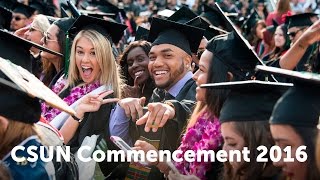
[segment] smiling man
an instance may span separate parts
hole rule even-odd
[[[306,30],[318,19],[317,14],[313,13],[304,13],[300,14],[294,15],[287,17],[286,23],[288,27],[288,35],[291,41],[291,48],[281,57],[280,62],[280,67],[284,69],[303,71],[309,70],[313,60],[313,56],[315,53],[316,48],[316,44],[309,44],[305,42],[303,35]]]

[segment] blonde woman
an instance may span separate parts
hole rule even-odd
[[[40,45],[42,45],[41,39],[44,37],[44,33],[47,31],[50,26],[50,24],[46,16],[42,15],[36,15],[33,21],[30,25],[20,29],[15,32],[16,35]],[[41,78],[41,74],[46,73],[44,72],[43,71],[43,66],[45,70],[49,67],[51,63],[49,61],[45,60],[42,61],[41,58],[40,54],[40,50],[34,47],[31,47],[30,52],[32,55],[32,72],[36,77]],[[44,83],[47,84],[49,83]]]
[[[119,74],[117,65],[112,52],[111,44],[107,38],[95,30],[89,29],[79,31],[74,40],[71,49],[69,72],[67,80],[63,75],[53,87],[53,91],[60,95],[67,104],[71,105],[81,98],[84,97],[76,109],[77,117],[69,117],[60,130],[64,138],[65,143],[76,149],[80,146],[83,140],[86,136],[90,136],[94,134],[99,135],[107,130],[107,122],[110,112],[113,107],[112,104],[104,104],[106,103],[115,102],[120,96],[120,88],[122,81]],[[61,112],[56,109],[51,109],[44,105],[43,106],[43,114],[49,121]],[[110,90],[99,95],[89,95],[85,97],[83,96],[104,85],[112,88]],[[110,94],[113,98],[105,100],[102,98]],[[80,118],[82,122],[78,122]]]

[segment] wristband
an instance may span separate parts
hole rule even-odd
[[[83,119],[82,117],[81,119],[74,115],[70,116],[75,120],[80,123]]]

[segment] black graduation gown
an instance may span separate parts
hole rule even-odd
[[[175,151],[180,143],[180,138],[182,130],[186,124],[187,119],[192,112],[195,104],[196,84],[194,80],[190,79],[183,87],[180,91],[176,98],[169,101],[175,106],[176,116],[173,120],[169,120],[163,128],[159,128],[156,133],[151,132],[147,133],[144,130],[144,125],[140,126],[136,126],[134,122],[130,121],[129,126],[129,131],[134,143],[141,135],[149,139],[154,139],[158,140],[161,139],[160,149],[168,149],[171,151]],[[104,175],[109,177],[106,179],[124,179],[127,173],[129,163],[125,163],[109,162],[104,161],[104,162],[99,163],[100,168]],[[155,88],[149,102],[159,102],[163,101],[163,90]],[[152,169],[149,175],[148,179],[156,180],[159,179],[164,179],[163,175],[156,167],[152,167]],[[108,126],[106,133],[106,140],[109,150],[120,150],[110,140],[110,132]]]
[[[130,134],[134,141],[134,142],[141,136],[145,137],[151,140],[160,140],[160,144],[159,149],[165,150],[169,150],[172,152],[177,149],[180,144],[181,140],[181,135],[183,128],[185,128],[187,120],[191,114],[195,105],[196,101],[195,97],[196,95],[196,84],[194,80],[190,78],[182,88],[176,98],[171,97],[171,100],[166,100],[169,98],[165,98],[166,101],[170,101],[175,107],[176,114],[174,119],[168,120],[166,124],[163,128],[159,128],[157,132],[145,132],[144,129],[145,125],[136,126],[134,122],[130,121]],[[162,96],[163,90],[156,88],[153,93],[149,103],[156,102],[161,102],[164,100]],[[164,179],[163,173],[160,173],[159,169],[155,167],[152,167],[151,171],[148,178],[151,180]]]

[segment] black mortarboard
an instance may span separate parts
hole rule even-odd
[[[126,13],[123,8],[120,8],[114,5],[106,0],[94,0],[90,3],[95,6],[102,12],[107,13],[111,13],[116,15],[117,18],[120,13],[122,17],[122,18],[126,18]]]
[[[228,17],[225,16],[219,6],[217,4],[217,8],[218,8],[225,19],[225,21],[229,23],[233,30],[232,32],[222,36],[218,36],[218,38],[215,38],[208,42],[206,49],[213,53],[214,58],[223,64],[228,67],[229,71],[233,73],[235,76],[241,80],[247,79],[251,79],[251,77],[255,75],[255,67],[257,63],[264,64],[257,55],[249,43],[238,31],[231,22]]]
[[[80,17],[79,16],[69,30],[69,33],[74,34],[75,34],[81,30],[86,29],[93,29],[97,31],[106,37],[111,38],[112,42],[116,44],[119,42],[123,35],[124,31],[127,27],[127,26],[122,24],[98,18],[82,15]]]
[[[204,29],[205,29],[204,36],[209,40],[218,35],[227,33],[227,31],[225,31],[219,28],[212,25],[211,25],[200,17],[199,16],[185,23],[188,25],[189,25],[197,27]]]
[[[29,51],[31,47],[35,47],[39,49],[50,53],[53,54],[62,56],[61,54],[48,49],[41,46],[30,41],[28,41],[24,39],[7,32],[0,30],[0,49],[1,49],[0,53],[0,57],[7,59],[18,65],[23,67],[28,70],[31,71],[31,66],[30,51]]]
[[[276,20],[272,19],[272,25],[266,27],[266,30],[270,32],[271,34],[275,34],[273,33],[277,30],[276,29],[279,25]]]
[[[104,17],[109,17],[107,18],[115,19],[116,17],[116,15],[112,13],[97,12],[84,10],[79,10],[79,11],[81,14],[90,16],[102,19],[104,19]]]
[[[52,107],[57,108],[70,114],[75,115],[75,111],[70,107],[66,103],[47,87],[37,78],[26,70],[19,66],[14,65],[10,61],[0,58],[0,70],[6,75],[4,76],[12,81],[9,81],[3,78],[0,78],[0,101],[4,103],[0,103],[0,115],[12,120],[20,121],[26,123],[36,123],[40,118],[41,112],[41,108],[39,100],[40,99],[42,100]]]
[[[69,17],[68,13],[67,12],[62,5],[61,7],[60,5],[61,17],[62,18]]]
[[[2,78],[0,78],[0,101],[4,103],[0,103],[0,116],[2,116],[10,120],[18,121],[26,123],[30,123],[30,124],[38,122],[40,120],[41,112],[41,108],[39,100],[37,98],[33,98],[29,96],[13,83]]]
[[[49,3],[50,2],[37,1],[33,1],[31,2],[30,2],[29,6],[32,7],[40,14],[51,16],[54,16],[55,14],[55,9],[54,5]]]
[[[171,16],[175,13],[175,11],[168,9],[163,9],[165,10],[158,11],[157,14],[159,16],[167,18]]]
[[[171,44],[178,47],[190,55],[197,52],[199,44],[200,44],[202,37],[204,33],[204,29],[198,28],[196,27],[178,23],[173,21],[161,19],[159,18],[153,18],[148,38],[148,42],[152,42],[152,45],[167,44]]]
[[[319,92],[320,86],[320,75],[306,72],[299,72],[270,67],[264,68],[266,67],[257,66],[257,69],[266,72],[273,74],[281,75],[293,78],[294,82],[294,87],[290,88],[279,100],[275,106],[272,115],[270,119],[270,124],[284,124],[291,125],[297,127],[316,127],[319,121],[320,109],[320,96]]]
[[[259,16],[256,10],[254,9],[253,11],[246,20],[245,22],[244,20],[243,26],[241,27],[244,31],[246,35],[247,34],[251,33],[251,30],[257,23],[261,18]]]
[[[223,105],[221,110],[219,119],[221,123],[233,121],[241,122],[244,121],[266,121],[270,118],[274,105],[281,96],[285,90],[292,86],[292,84],[286,83],[278,83],[253,80],[249,81],[245,81],[231,82],[219,83],[205,84],[200,86],[202,87],[220,89],[229,89],[230,91]]]
[[[135,36],[135,41],[142,40],[148,40],[149,30],[140,26],[138,26]]]
[[[67,3],[70,10],[73,18],[78,18],[81,14],[73,3],[69,0],[67,0]]]
[[[10,29],[10,25],[12,17],[12,12],[8,9],[0,6],[0,29],[3,29],[1,28],[9,30]]]
[[[229,32],[233,31],[232,30],[232,28],[229,23],[225,21],[225,20],[222,16],[223,13],[221,14],[218,9],[216,4],[213,6],[212,7],[205,4],[204,3],[202,7],[203,9],[203,13],[199,15],[208,21],[209,21],[210,24],[217,27],[221,27],[225,30]]]
[[[28,18],[32,16],[36,9],[34,9],[34,8],[21,3],[18,3],[18,2],[14,4],[12,8],[12,11],[16,13],[20,13],[25,15]]]
[[[66,34],[68,31],[72,26],[75,21],[75,19],[66,17],[67,18],[61,18],[53,22],[53,24],[54,24],[59,27],[59,29],[63,31]]]
[[[180,23],[185,23],[197,17],[197,14],[196,14],[191,10],[188,8],[184,6],[182,7],[177,11],[169,17],[168,16],[167,20],[174,21]]]
[[[313,13],[301,13],[303,14],[298,14],[290,16],[287,16],[286,19],[288,25],[288,29],[292,27],[299,27],[310,26],[314,23],[311,20],[311,18],[316,16],[319,14]]]

